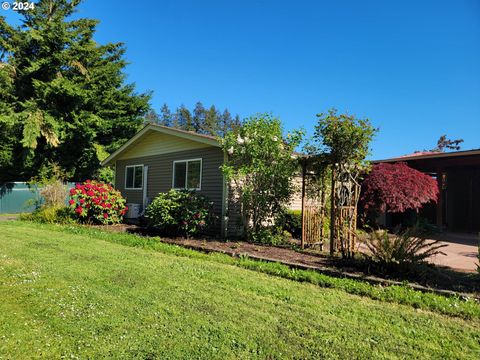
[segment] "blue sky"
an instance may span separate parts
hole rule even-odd
[[[96,38],[100,43],[121,41],[127,45],[128,81],[136,83],[139,91],[153,90],[152,107],[158,111],[164,102],[173,109],[183,103],[191,108],[199,99],[206,105],[214,104],[245,117],[256,112],[271,112],[282,119],[287,130],[302,127],[311,135],[316,121],[315,115],[332,107],[363,117],[367,117],[381,130],[372,145],[372,158],[385,158],[433,147],[439,136],[445,133],[451,138],[465,138],[463,149],[480,148],[480,0],[394,1],[377,0],[354,1],[248,1],[140,1],[86,0],[80,7],[80,16],[100,19]]]

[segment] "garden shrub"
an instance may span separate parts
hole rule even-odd
[[[25,213],[20,215],[20,219],[30,221],[41,223],[58,224],[69,224],[74,223],[73,214],[70,208],[69,208],[64,205],[56,205],[50,206],[44,205],[30,213]]]
[[[70,190],[70,198],[69,203],[71,208],[74,209],[75,216],[78,220],[86,222],[105,224],[113,224],[120,223],[123,219],[123,217],[128,209],[120,192],[112,187],[111,185],[96,181],[88,180],[82,184],[78,184]]]
[[[60,207],[64,206],[67,198],[67,189],[62,180],[56,180],[46,185],[40,190],[40,194],[43,199],[43,204],[47,207]]]
[[[439,250],[443,247],[448,246],[437,241],[433,241],[428,239],[425,232],[416,227],[411,227],[399,233],[391,235],[386,231],[382,230],[376,231],[372,231],[366,241],[366,244],[371,253],[366,255],[373,261],[389,268],[399,266],[406,266],[423,262],[429,257],[439,254],[444,254]]]
[[[251,239],[252,242],[267,245],[277,246],[289,244],[290,239],[293,235],[289,232],[280,228],[272,227],[263,227],[256,232],[252,234]]]
[[[296,239],[300,239],[302,235],[302,214],[301,210],[286,210],[280,214],[277,221],[277,225],[283,229],[284,231],[288,231],[292,236],[292,237]]]
[[[169,236],[179,236],[190,237],[204,232],[212,225],[214,218],[212,211],[212,203],[204,196],[192,191],[183,190],[179,191],[173,189],[166,193],[159,193],[146,210],[145,217],[149,226],[154,227],[162,233]]]

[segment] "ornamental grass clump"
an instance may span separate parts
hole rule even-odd
[[[120,223],[123,219],[123,217],[128,209],[125,201],[120,192],[112,187],[111,185],[96,181],[88,180],[81,184],[76,184],[76,186],[70,190],[70,196],[69,205],[73,210],[78,221],[102,224],[113,224]]]

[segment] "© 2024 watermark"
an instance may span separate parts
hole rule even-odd
[[[3,1],[1,4],[1,9],[3,10],[24,11],[32,10],[36,7],[34,2],[13,2]]]

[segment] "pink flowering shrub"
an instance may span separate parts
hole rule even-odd
[[[74,210],[77,219],[84,221],[105,224],[111,224],[120,223],[128,209],[124,199],[119,191],[115,189],[110,185],[96,181],[88,180],[82,184],[78,184],[70,190],[69,206]]]

